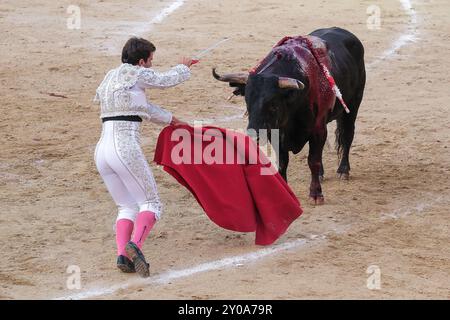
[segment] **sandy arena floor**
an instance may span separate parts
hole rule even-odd
[[[259,0],[255,1],[224,0],[148,1],[58,1],[2,0],[0,7],[0,64],[1,123],[0,152],[0,299],[90,298],[111,299],[357,299],[450,298],[450,213],[450,132],[449,99],[450,5],[447,0],[411,0],[412,8],[408,8],[409,0],[380,0],[381,30],[369,30],[367,8],[375,2],[367,0],[324,1]],[[351,155],[351,181],[341,181],[336,178],[337,160],[332,139],[325,151],[326,180],[323,186],[326,204],[319,207],[309,206],[307,199],[310,173],[306,162],[307,148],[291,159],[289,168],[290,184],[304,207],[304,214],[272,248],[274,252],[268,256],[253,244],[254,235],[228,232],[212,224],[191,195],[158,167],[153,166],[161,197],[166,207],[165,215],[149,238],[144,251],[152,265],[150,281],[116,271],[113,225],[117,210],[95,168],[93,152],[101,130],[98,107],[91,103],[96,88],[106,71],[118,65],[120,48],[131,33],[146,36],[157,45],[156,68],[161,70],[175,64],[181,55],[190,55],[224,37],[233,38],[195,67],[192,81],[167,91],[149,91],[152,101],[166,107],[181,118],[191,121],[210,118],[218,126],[240,129],[246,128],[246,120],[240,116],[246,107],[243,99],[225,100],[231,92],[227,86],[213,80],[210,70],[214,65],[224,72],[247,71],[268,52],[272,45],[285,35],[307,34],[318,27],[339,26],[353,31],[365,43],[368,74],[366,91],[357,122],[357,131]],[[197,265],[255,252],[261,259],[213,267],[200,273]],[[143,130],[146,153],[151,160],[160,127],[145,123]],[[81,9],[81,30],[68,30],[66,8],[77,3]],[[82,290],[67,290],[68,265],[78,265],[81,271]],[[366,269],[375,264],[381,271],[381,290],[368,290]],[[155,25],[150,21],[173,2],[183,5]],[[173,270],[184,270],[185,274],[176,274]],[[330,138],[335,127],[330,124]]]

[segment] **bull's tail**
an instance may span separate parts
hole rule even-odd
[[[358,90],[356,96],[350,100],[349,109],[350,107],[350,113],[343,112],[337,119],[337,125],[335,133],[335,145],[338,157],[341,161],[343,157],[348,158],[349,152],[353,141],[355,130],[355,123],[357,116],[359,107],[362,100],[363,92],[362,90]]]
[[[339,160],[341,160],[343,155],[345,143],[345,132],[344,123],[343,125],[345,115],[342,115],[341,117],[337,119],[337,125],[335,133],[335,147],[338,157]]]

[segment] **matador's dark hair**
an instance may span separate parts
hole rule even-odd
[[[139,63],[140,59],[144,59],[146,62],[150,56],[152,52],[156,51],[156,47],[149,41],[145,39],[141,38],[133,37],[128,40],[124,46],[122,52],[122,63],[128,63],[133,65],[137,65]]]

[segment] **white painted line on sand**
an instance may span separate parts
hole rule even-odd
[[[326,235],[313,235],[309,236],[309,239],[299,239],[259,250],[258,251],[236,256],[224,258],[222,259],[201,264],[190,268],[168,271],[159,275],[145,279],[137,279],[118,285],[107,288],[96,288],[92,289],[72,295],[58,298],[55,300],[70,300],[89,299],[105,295],[112,294],[115,292],[135,286],[143,286],[153,284],[165,284],[171,281],[192,276],[196,274],[217,270],[226,269],[236,267],[242,267],[242,265],[250,263],[291,249],[295,249],[303,246],[310,242],[322,240],[326,239]]]
[[[336,235],[341,234],[345,234],[351,227],[351,225],[335,228],[331,231],[317,235],[309,235],[304,238],[298,239],[256,251],[241,255],[228,257],[221,259],[204,263],[188,268],[177,270],[170,270],[156,276],[145,279],[138,278],[122,284],[116,285],[106,288],[94,288],[78,293],[54,299],[55,300],[73,300],[90,299],[113,294],[121,290],[129,289],[133,287],[139,287],[151,285],[163,285],[172,281],[196,275],[202,273],[219,270],[224,270],[232,268],[237,268],[280,253],[301,248],[308,244],[317,245],[319,242],[327,240],[328,235],[332,234]],[[405,218],[414,214],[422,214],[425,210],[445,201],[444,197],[439,197],[427,203],[421,202],[409,208],[403,208],[395,210],[390,213],[385,213],[381,215],[381,221],[388,219],[400,219]]]
[[[410,43],[416,41],[417,37],[417,22],[418,20],[416,10],[414,9],[410,0],[399,0],[405,13],[407,14],[410,20],[407,27],[405,33],[401,35],[398,39],[394,41],[390,48],[384,51],[378,58],[367,65],[367,69],[370,70],[378,64],[383,61],[397,54],[399,50]]]
[[[160,23],[171,14],[178,9],[184,4],[185,0],[176,0],[168,6],[161,11],[158,15],[153,18],[150,22],[151,25],[158,24]]]

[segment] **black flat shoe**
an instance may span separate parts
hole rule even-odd
[[[127,273],[134,273],[136,272],[134,264],[128,257],[121,255],[117,257],[117,266],[122,272]]]
[[[136,272],[141,276],[145,278],[150,276],[149,269],[150,265],[147,263],[143,254],[136,244],[130,241],[127,245],[125,249],[127,253],[127,254],[131,259],[133,261]]]

